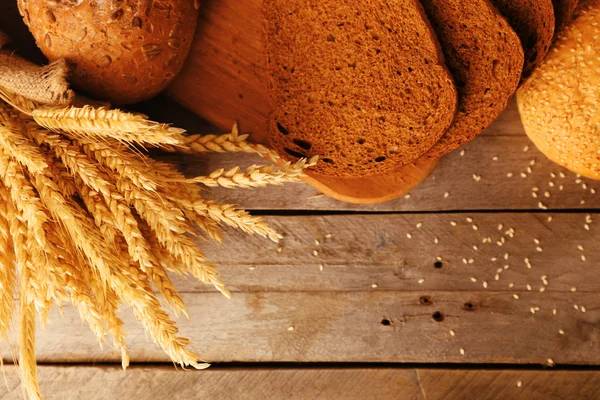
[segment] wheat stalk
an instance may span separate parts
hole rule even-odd
[[[125,112],[115,109],[109,110],[102,107],[95,108],[87,105],[80,108],[76,107],[58,108],[42,108],[34,110],[31,115],[39,125],[48,129],[65,133],[73,138],[87,139],[100,142],[107,139],[115,139],[125,143],[136,144],[146,144],[156,146],[166,145],[179,146],[182,142],[184,130],[147,120],[145,116]]]
[[[16,280],[16,265],[13,244],[11,239],[8,209],[8,192],[0,183],[0,339],[9,339],[7,337],[14,308],[14,299]]]
[[[10,156],[32,172],[37,173],[43,172],[48,166],[44,156],[36,145],[21,133],[18,120],[6,106],[0,103],[0,145]]]
[[[20,339],[20,345],[19,360],[22,382],[29,400],[42,399],[38,381],[35,351],[35,308],[33,304],[28,302],[25,296],[21,296],[20,300],[21,318],[20,330],[21,334]],[[27,292],[29,285],[29,275],[24,268],[21,275],[21,293]]]

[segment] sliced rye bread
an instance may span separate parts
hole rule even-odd
[[[457,104],[457,94],[450,74],[443,63],[443,54],[418,0],[351,0],[345,3],[338,0],[265,0],[263,11],[267,42],[269,98],[273,109],[267,127],[270,144],[285,159],[295,161],[301,157],[322,156],[314,171],[328,176],[357,177],[383,173],[416,160],[437,142],[454,118]]]
[[[512,27],[516,32],[521,40],[525,55],[525,62],[523,70],[522,81],[524,81],[542,61],[548,52],[554,36],[555,24],[554,7],[553,9],[552,0],[492,0],[492,2],[504,16]]]
[[[524,55],[520,40],[508,23],[492,4],[487,0],[421,0],[426,12],[444,51],[446,63],[453,76],[459,95],[458,113],[449,129],[445,133],[437,144],[427,153],[427,157],[441,157],[473,139],[489,126],[506,107],[508,101],[517,88],[520,80],[524,61]]]
[[[553,0],[553,4],[555,16],[556,25],[555,32],[555,37],[562,29],[572,18],[576,8],[579,0]]]

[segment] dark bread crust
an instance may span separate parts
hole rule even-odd
[[[416,160],[436,143],[451,123],[456,111],[457,95],[451,76],[443,64],[443,56],[422,8],[416,0],[352,0],[345,4],[337,0],[264,0],[264,12],[267,41],[269,98],[274,111],[269,116],[267,130],[271,146],[284,158],[293,162],[300,157],[322,156],[315,172],[330,176],[357,177],[383,173]]]
[[[553,0],[553,2],[555,17],[556,22],[555,35],[562,30],[563,27],[571,20],[579,2],[579,0]]]
[[[507,22],[491,3],[487,0],[421,0],[444,51],[446,63],[454,78],[459,95],[458,113],[450,127],[435,146],[427,153],[427,157],[441,157],[473,139],[491,124],[506,107],[509,99],[516,90],[520,80],[524,61],[524,55],[519,38]]]
[[[536,67],[543,61],[550,47],[554,36],[555,24],[554,7],[553,9],[552,0],[491,0],[494,4],[504,16],[515,31],[521,40],[525,55],[525,62],[523,70],[522,81],[528,78]]]

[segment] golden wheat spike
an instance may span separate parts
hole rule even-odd
[[[4,339],[7,340],[7,336],[14,309],[14,300],[16,281],[16,267],[14,250],[10,232],[9,216],[8,211],[9,192],[0,184],[0,340]]]
[[[64,133],[73,138],[82,138],[100,142],[106,139],[114,139],[124,143],[157,146],[167,145],[178,146],[182,144],[184,130],[148,120],[142,115],[129,113],[116,109],[109,110],[102,107],[87,106],[77,107],[53,108],[47,107],[34,110],[31,115],[40,126],[55,131]]]

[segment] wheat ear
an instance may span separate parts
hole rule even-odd
[[[109,110],[102,107],[97,108],[87,105],[80,108],[75,107],[57,108],[41,108],[33,111],[31,115],[39,125],[48,129],[62,132],[74,138],[82,138],[94,141],[101,141],[107,139],[115,139],[125,143],[157,146],[166,145],[178,146],[182,144],[184,130],[172,127],[168,125],[147,120],[145,116],[125,112],[115,109]]]
[[[6,189],[0,185],[0,339],[8,340],[8,332],[14,309],[14,300],[16,280],[16,265],[13,244],[11,239],[7,205],[8,197],[8,193]]]
[[[48,166],[45,157],[38,147],[29,139],[21,133],[19,121],[12,111],[5,105],[0,103],[0,145],[10,156],[32,172],[37,173],[43,172]]]
[[[22,173],[16,162],[10,160],[6,153],[0,148],[0,178],[10,193],[12,201],[27,222],[28,226],[32,229],[34,237],[42,247],[46,245],[46,240],[44,228],[44,223],[48,220],[48,216],[41,202],[29,180]]]
[[[29,115],[36,109],[41,107],[41,105],[20,95],[10,91],[0,85],[0,100],[2,100],[21,112],[25,114]]]
[[[22,383],[27,394],[28,399],[33,400],[42,399],[38,380],[35,350],[35,309],[33,303],[28,303],[25,296],[21,296],[20,301],[21,316],[20,333],[20,353],[19,360]],[[21,279],[21,291],[24,292],[28,289],[29,274],[22,272]]]

